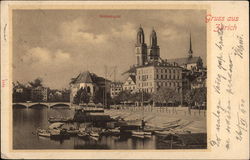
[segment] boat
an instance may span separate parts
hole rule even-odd
[[[50,137],[51,136],[49,131],[46,131],[48,130],[38,128],[36,132],[38,136],[45,137]]]
[[[146,131],[144,131],[144,135],[151,136],[152,134],[152,132]]]
[[[59,118],[51,117],[47,120],[51,123],[60,122],[67,122],[70,120],[66,118]]]
[[[133,137],[144,138],[150,138],[152,134],[152,132],[138,131],[132,131],[132,135]]]
[[[119,128],[115,128],[113,129],[109,129],[108,132],[112,135],[119,135],[120,133],[120,129]]]
[[[84,139],[88,139],[89,138],[89,134],[88,134],[85,132],[79,132],[77,135],[78,137]]]
[[[100,134],[99,133],[92,130],[92,131],[89,132],[89,138],[93,140],[98,141],[100,136]]]
[[[47,130],[38,128],[37,131],[37,133],[41,133],[46,132],[46,131]]]
[[[57,129],[53,129],[52,131],[51,129],[51,138],[54,139],[69,139],[70,138],[70,134],[68,134],[66,129],[60,129],[62,130]]]
[[[90,136],[95,137],[99,137],[99,133],[92,131],[89,133]]]
[[[157,135],[168,135],[173,133],[170,131],[168,131],[164,130],[166,131],[155,131],[153,132]]]
[[[38,135],[42,137],[50,137],[51,136],[49,132],[45,131],[47,132],[39,132]]]
[[[88,137],[91,139],[97,141],[99,140],[99,137],[91,136]]]
[[[132,137],[134,137],[144,139],[146,137],[143,135],[132,135]]]
[[[54,129],[58,129],[62,127],[64,124],[65,123],[58,122],[54,122],[56,123],[52,123],[48,128],[52,130]]]
[[[70,129],[66,131],[68,132],[67,133],[71,135],[77,135],[80,131],[76,129]]]
[[[139,135],[144,136],[144,132],[142,131],[132,131],[132,135]]]

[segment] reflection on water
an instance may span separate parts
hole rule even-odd
[[[66,118],[73,117],[74,113],[74,110],[59,108],[50,109],[43,107],[38,106],[33,108],[13,108],[13,149],[168,149],[172,148],[175,149],[179,149],[184,148],[184,146],[180,146],[174,142],[172,143],[168,140],[162,140],[162,137],[158,137],[153,135],[151,138],[142,139],[133,137],[127,135],[111,136],[101,136],[101,139],[97,141],[93,140],[85,140],[76,136],[70,137],[69,139],[65,139],[53,140],[49,138],[44,137],[40,137],[35,134],[36,128],[47,129],[50,124],[48,121],[48,117],[64,117]],[[205,145],[195,146],[187,146],[190,148],[206,148],[206,143]],[[65,124],[64,127],[68,129],[70,125],[78,126],[75,122],[74,124]],[[201,139],[206,141],[206,135]],[[79,126],[83,127],[84,123]]]
[[[102,136],[99,141],[90,140],[86,140],[79,138],[76,136],[69,138],[71,139],[59,140],[52,140],[49,138],[36,136],[35,132],[37,128],[42,128],[46,129],[49,125],[48,118],[51,117],[73,117],[74,113],[74,110],[58,108],[52,109],[48,109],[44,107],[36,107],[34,108],[28,108],[30,109],[25,108],[21,109],[15,108],[13,110],[13,148],[16,149],[154,149],[158,147],[155,145],[156,137],[152,136],[151,138],[145,139],[140,139],[124,135],[116,136]]]

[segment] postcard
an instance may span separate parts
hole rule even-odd
[[[243,1],[239,2],[213,2],[183,1],[179,2],[161,1],[122,1],[118,2],[110,1],[69,2],[57,1],[3,1],[1,7],[1,157],[8,159],[131,159],[249,159],[249,30],[248,3]]]

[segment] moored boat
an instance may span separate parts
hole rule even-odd
[[[171,131],[155,131],[153,132],[157,135],[168,135],[172,133]]]
[[[152,134],[151,132],[139,131],[132,131],[132,136],[140,138],[150,138]]]
[[[132,137],[141,138],[142,138],[142,139],[146,137],[143,135],[139,135],[135,134],[133,135],[132,136]]]
[[[99,137],[91,136],[88,137],[91,139],[97,141],[99,140]]]
[[[90,136],[95,137],[99,137],[99,133],[92,131],[89,133]]]
[[[89,134],[88,134],[85,132],[79,132],[77,135],[78,137],[84,139],[88,139],[89,138]]]
[[[144,132],[142,131],[132,131],[132,135],[139,135],[143,136],[144,134]]]
[[[60,129],[62,130],[57,129],[53,129],[52,131],[51,129],[51,138],[54,139],[69,139],[70,138],[70,134],[68,134],[66,129]]]
[[[51,123],[62,122],[67,122],[70,120],[66,118],[59,118],[51,117],[47,120]]]
[[[51,136],[49,132],[45,131],[47,132],[39,132],[38,135],[44,137],[50,137]]]
[[[77,129],[71,128],[70,127],[67,131],[68,134],[73,135],[77,135],[80,131]]]

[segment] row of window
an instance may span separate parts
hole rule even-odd
[[[152,86],[152,82],[141,82],[143,83],[138,83],[138,86],[141,87],[146,87],[144,86],[148,87],[146,86]]]
[[[150,93],[154,92],[153,88],[143,88],[139,89],[139,91],[143,91],[149,93]],[[176,88],[175,91],[179,93],[183,92],[182,91],[181,88]],[[155,89],[158,91],[160,88]]]
[[[139,89],[139,91],[143,91],[149,93],[150,93],[154,92],[153,88],[141,88],[143,89]]]
[[[123,89],[121,88],[111,88],[111,91],[121,91]]]
[[[183,85],[181,83],[177,82],[157,82],[157,84],[156,82],[157,86],[161,86],[172,87],[180,87]],[[153,83],[151,82],[141,82],[143,83],[138,83],[138,86],[141,87],[152,87],[153,85]]]
[[[173,76],[169,75],[161,75],[163,74],[159,75],[157,73],[156,78],[157,80],[162,79],[171,79],[169,80],[174,79],[178,79],[176,80],[181,79],[181,76],[179,75],[171,75]],[[139,74],[138,79],[138,80],[147,81],[145,80],[152,79],[152,75],[144,75],[140,76]]]
[[[181,83],[175,82],[157,82],[157,86],[161,86],[165,87],[163,86],[168,87],[180,87],[183,85]]]
[[[129,87],[124,87],[124,90],[134,90],[135,88],[135,86],[127,86]]]
[[[178,73],[176,74],[181,74],[181,70],[171,69],[157,69],[156,67],[156,73],[165,73],[169,74],[174,73],[172,74]],[[137,74],[144,74],[153,73],[153,70],[151,69],[149,70],[138,70]]]
[[[157,79],[181,79],[181,76],[179,75],[171,75],[173,76],[169,75],[161,75],[163,74],[159,75],[157,73],[156,78]]]
[[[172,74],[170,73],[176,74],[174,73],[180,74],[181,72],[181,70],[169,69],[156,69],[156,73],[167,73]]]

